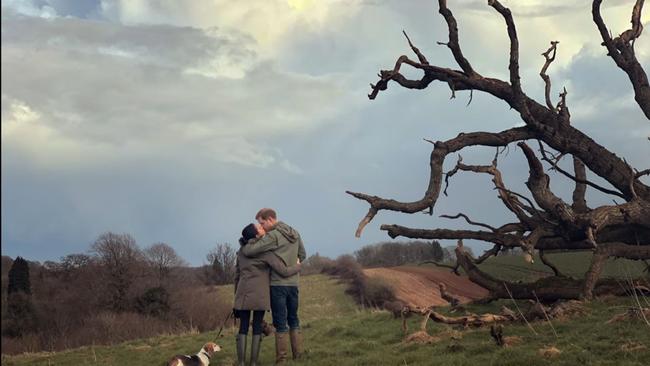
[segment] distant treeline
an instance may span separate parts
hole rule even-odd
[[[365,246],[354,252],[355,260],[364,267],[389,267],[398,266],[406,264],[416,264],[425,261],[442,261],[445,257],[445,249],[442,248],[439,241],[432,241],[387,242],[382,242]]]
[[[2,256],[2,353],[53,351],[93,344],[107,344],[165,333],[212,330],[219,327],[232,307],[230,302],[218,296],[216,285],[229,284],[233,281],[238,247],[220,242],[206,253],[206,265],[191,268],[167,243],[155,243],[142,249],[131,235],[108,232],[99,236],[86,253],[77,253],[64,256],[59,261],[33,262]],[[333,267],[341,268],[353,261],[364,267],[394,266],[431,260],[449,260],[454,251],[442,248],[438,242],[412,241],[403,243],[385,242],[365,246],[354,253],[336,261],[317,253],[308,257],[301,270],[302,275],[335,271]],[[390,296],[383,285],[360,278],[351,292],[361,304],[374,306]]]
[[[231,283],[233,279],[236,249],[227,244],[218,244],[206,254],[207,266],[190,268],[169,244],[157,243],[141,249],[130,234],[117,234],[108,232],[99,236],[86,253],[69,254],[58,261],[28,262],[19,257],[14,260],[6,256],[2,256],[2,353],[52,351],[92,344],[105,344],[166,333],[213,330],[219,327],[232,307],[231,303],[220,297],[213,285]]]

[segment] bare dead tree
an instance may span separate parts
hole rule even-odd
[[[156,243],[145,249],[144,254],[149,264],[155,271],[158,277],[159,282],[161,283],[169,277],[171,270],[175,267],[185,266],[186,262],[180,257],[172,247],[165,243]]]
[[[210,263],[210,267],[206,276],[207,281],[219,285],[233,283],[235,276],[235,269],[237,253],[233,247],[226,243],[219,243],[212,249],[209,252],[206,256],[207,261]]]
[[[456,250],[457,264],[462,267],[472,281],[490,290],[493,297],[508,297],[507,289],[511,289],[513,297],[533,299],[535,293],[543,300],[589,298],[600,293],[615,292],[617,285],[598,280],[606,258],[650,259],[650,187],[640,180],[641,176],[648,174],[648,170],[637,171],[625,161],[571,125],[566,89],[561,92],[558,102],[554,104],[551,96],[552,84],[547,72],[555,57],[559,41],[552,41],[550,48],[542,54],[545,61],[539,74],[545,84],[545,100],[541,103],[528,96],[523,89],[519,72],[519,41],[512,13],[497,0],[488,0],[488,4],[504,19],[510,43],[509,56],[509,80],[502,80],[481,75],[464,55],[459,42],[457,21],[444,0],[438,0],[439,12],[447,23],[449,39],[446,43],[459,68],[450,68],[432,65],[407,36],[407,41],[417,60],[401,55],[392,69],[379,71],[379,82],[371,85],[370,100],[375,99],[392,82],[409,89],[424,89],[434,82],[442,82],[450,87],[453,97],[458,91],[483,92],[505,102],[518,114],[525,125],[498,132],[468,132],[446,141],[436,141],[430,157],[430,177],[424,196],[415,202],[404,202],[356,192],[347,193],[370,204],[370,208],[358,227],[356,235],[360,236],[365,226],[383,209],[410,214],[427,211],[431,214],[439,196],[443,179],[447,185],[450,177],[460,172],[470,172],[489,175],[503,205],[516,216],[517,221],[496,227],[472,221],[463,213],[446,218],[464,218],[476,230],[418,229],[395,225],[381,225],[391,238],[402,237],[431,240],[438,239],[472,239],[491,243],[495,246],[478,259],[471,258],[460,244]],[[578,280],[565,277],[544,257],[544,262],[554,269],[555,276],[531,284],[509,283],[495,279],[480,270],[476,265],[501,249],[521,248],[531,260],[534,251],[591,249],[595,252],[591,266],[584,279]],[[637,0],[632,11],[632,27],[613,39],[600,14],[601,0],[594,0],[592,8],[593,18],[609,57],[628,75],[634,91],[635,99],[645,116],[650,119],[650,90],[647,77],[634,52],[634,43],[642,34],[641,16],[644,0]],[[526,185],[533,199],[505,187],[497,164],[499,149],[517,143],[530,168]],[[497,147],[497,153],[490,165],[467,165],[460,159],[451,171],[443,173],[443,164],[447,156],[472,146]],[[542,161],[575,182],[573,202],[568,203],[552,192]],[[589,209],[584,193],[589,188],[614,196],[621,202]],[[558,162],[562,156],[572,156],[574,164],[573,174],[559,167]],[[409,79],[399,71],[406,66],[422,71],[421,79]],[[587,169],[605,180],[612,188],[604,187],[588,180],[586,174]],[[540,150],[541,160],[526,141],[536,140]]]
[[[91,245],[91,250],[96,256],[101,267],[101,273],[104,277],[103,285],[106,286],[105,293],[107,297],[108,304],[112,310],[119,311],[127,310],[130,306],[129,291],[140,275],[144,264],[144,258],[134,238],[128,234],[117,234],[108,232],[99,236],[97,240]]]

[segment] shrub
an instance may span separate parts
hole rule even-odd
[[[392,288],[382,279],[377,278],[367,278],[365,285],[365,299],[368,304],[372,306],[379,307],[383,307],[384,304],[388,302],[392,302],[396,300],[396,298]]]
[[[219,295],[217,288],[212,286],[206,286],[204,287],[196,287],[183,289],[173,293],[170,298],[171,310],[171,316],[180,321],[184,328],[191,329],[196,329],[202,332],[217,329],[222,326],[224,320],[228,317],[228,313],[232,311],[232,302],[223,300]]]
[[[346,293],[352,296],[358,304],[363,306],[382,307],[385,301],[393,301],[395,296],[390,286],[380,279],[372,278],[368,278],[363,272],[361,265],[350,255],[344,255],[337,258],[332,264],[328,265],[323,268],[323,273],[338,277],[349,284]]]
[[[2,322],[2,334],[11,337],[18,337],[35,329],[36,325],[36,319],[34,309],[30,295],[21,291],[19,292],[14,292],[8,296],[7,313]]]
[[[144,294],[136,299],[136,308],[139,313],[146,315],[163,318],[167,316],[170,310],[169,299],[169,294],[165,288],[161,287],[148,288]]]
[[[312,255],[305,260],[302,264],[300,274],[303,275],[317,274],[322,272],[325,267],[331,267],[334,261],[328,257],[322,256],[318,253]]]

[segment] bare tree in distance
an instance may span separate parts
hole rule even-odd
[[[144,254],[150,266],[156,273],[159,283],[161,283],[168,278],[173,268],[177,267],[186,266],[187,264],[183,258],[181,258],[171,246],[165,243],[155,243],[144,250]]]
[[[129,290],[141,273],[144,262],[144,257],[135,240],[130,234],[117,234],[108,232],[101,235],[91,246],[91,251],[96,255],[103,272],[109,305],[112,310],[119,311],[123,311],[129,308],[129,301],[128,296]]]
[[[237,253],[229,243],[218,243],[216,247],[210,250],[206,257],[207,261],[211,264],[206,275],[208,282],[219,285],[226,284],[230,284],[234,281]]]
[[[91,256],[84,254],[72,254],[61,257],[60,266],[63,273],[69,279],[73,274],[78,272],[81,269],[91,264],[93,260]]]
[[[400,56],[392,69],[379,71],[379,82],[371,85],[370,100],[375,99],[392,82],[409,89],[425,89],[436,80],[450,86],[453,99],[457,91],[481,91],[507,103],[520,117],[524,125],[497,132],[467,132],[446,141],[430,141],[434,146],[430,158],[430,179],[423,197],[415,202],[405,202],[354,192],[347,193],[370,204],[369,211],[359,224],[356,235],[360,236],[365,226],[383,209],[410,214],[424,212],[431,214],[441,191],[444,177],[446,191],[450,178],[463,171],[489,175],[501,202],[518,220],[497,227],[474,221],[463,213],[441,216],[450,219],[463,219],[476,230],[418,229],[397,225],[380,225],[393,238],[400,236],[417,239],[457,239],[456,267],[461,266],[472,281],[488,289],[494,298],[512,297],[533,299],[536,295],[543,300],[589,298],[602,293],[624,292],[620,286],[612,281],[598,281],[606,258],[650,259],[650,187],[640,179],[650,173],[650,169],[638,170],[579,130],[572,126],[566,89],[562,91],[556,104],[551,97],[552,84],[547,72],[555,57],[559,41],[551,41],[551,46],[543,53],[544,61],[540,74],[545,86],[545,101],[539,102],[525,94],[519,72],[519,43],[515,22],[510,10],[496,0],[489,0],[488,4],[504,19],[510,43],[507,81],[481,75],[464,55],[459,42],[458,24],[446,1],[438,0],[439,12],[447,23],[449,40],[441,44],[449,48],[459,68],[454,69],[432,65],[404,32],[405,38],[418,60],[413,60],[405,55]],[[498,253],[503,248],[521,248],[530,261],[536,249],[542,255],[549,250],[594,250],[594,257],[584,279],[575,279],[559,276],[529,284],[503,282],[478,269],[477,264]],[[644,0],[637,0],[633,7],[631,19],[632,27],[613,39],[600,13],[601,0],[593,0],[592,17],[609,56],[630,80],[636,101],[645,117],[650,119],[650,92],[647,75],[636,58],[633,45],[642,33],[641,15]],[[527,186],[532,197],[507,189],[498,166],[499,155],[511,143],[517,143],[529,167]],[[489,165],[469,165],[459,156],[454,169],[443,173],[443,164],[447,156],[472,146],[495,147],[496,153]],[[566,202],[551,191],[542,160],[552,169],[571,179],[575,185],[572,202]],[[462,239],[472,239],[491,243],[493,247],[475,260],[466,254]],[[584,197],[588,188],[613,196],[614,204],[590,208]],[[405,65],[421,71],[421,79],[409,79],[399,71]],[[587,169],[606,181],[612,187],[605,187],[587,179]],[[558,166],[562,157],[569,157],[573,163],[573,173]],[[531,143],[538,148],[537,153],[530,147]]]

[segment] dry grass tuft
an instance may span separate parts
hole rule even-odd
[[[620,350],[626,352],[634,352],[643,350],[647,349],[647,346],[638,342],[629,342],[625,343],[620,346]]]
[[[557,348],[553,346],[549,346],[549,347],[539,349],[538,352],[539,355],[545,358],[554,358],[560,355],[561,351]]]
[[[414,343],[423,345],[426,344],[432,344],[437,342],[442,339],[438,337],[434,337],[430,335],[425,331],[417,331],[407,336],[403,341],[405,344],[409,344]]]

